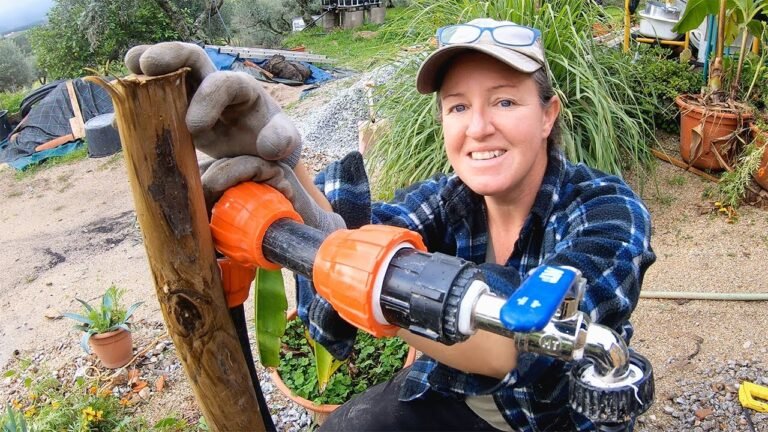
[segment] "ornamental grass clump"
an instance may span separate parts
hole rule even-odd
[[[642,107],[648,104],[647,95],[636,91],[634,66],[630,55],[615,55],[609,48],[596,44],[592,38],[592,24],[598,19],[599,11],[593,3],[580,0],[555,0],[544,2],[529,0],[495,0],[479,2],[468,0],[454,0],[439,2],[414,0],[412,6],[416,11],[390,23],[385,30],[388,38],[397,39],[402,47],[422,43],[433,37],[438,27],[479,17],[487,17],[535,27],[541,30],[553,83],[562,102],[563,147],[570,160],[586,163],[607,172],[618,174],[624,169],[645,166],[650,160],[649,142],[653,142],[653,118]],[[415,74],[427,51],[397,60],[400,68],[393,78],[379,90],[377,111],[392,122],[391,132],[381,138],[371,153],[369,163],[374,175],[378,198],[387,198],[397,189],[438,172],[449,172],[450,166],[442,147],[442,134],[438,123],[435,97],[418,95],[415,88]]]

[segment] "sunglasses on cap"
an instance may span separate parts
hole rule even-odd
[[[541,37],[541,33],[538,29],[519,25],[503,25],[495,27],[481,27],[470,24],[459,24],[457,25],[451,25],[439,28],[437,32],[437,39],[440,46],[471,43],[475,42],[481,38],[483,32],[488,31],[495,42],[500,45],[514,47],[524,47],[533,45],[537,39]]]

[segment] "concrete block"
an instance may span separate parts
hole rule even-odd
[[[386,12],[386,8],[382,7],[372,7],[369,11],[369,22],[375,24],[383,24],[385,21]]]
[[[330,31],[339,26],[339,14],[336,12],[329,11],[323,15],[322,22],[323,29],[326,31]]]
[[[342,17],[342,29],[352,29],[361,26],[364,22],[364,13],[363,9],[358,11],[347,11],[343,12]]]

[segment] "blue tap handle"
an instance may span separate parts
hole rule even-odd
[[[560,306],[569,290],[577,281],[578,273],[574,270],[569,268],[550,266],[541,266],[536,269],[521,285],[502,307],[500,313],[500,322],[508,329],[514,332],[530,332],[542,330],[547,324]]]

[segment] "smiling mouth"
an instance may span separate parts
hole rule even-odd
[[[488,160],[496,158],[501,156],[505,154],[507,150],[496,150],[494,151],[472,152],[471,151],[470,156],[473,160]]]

